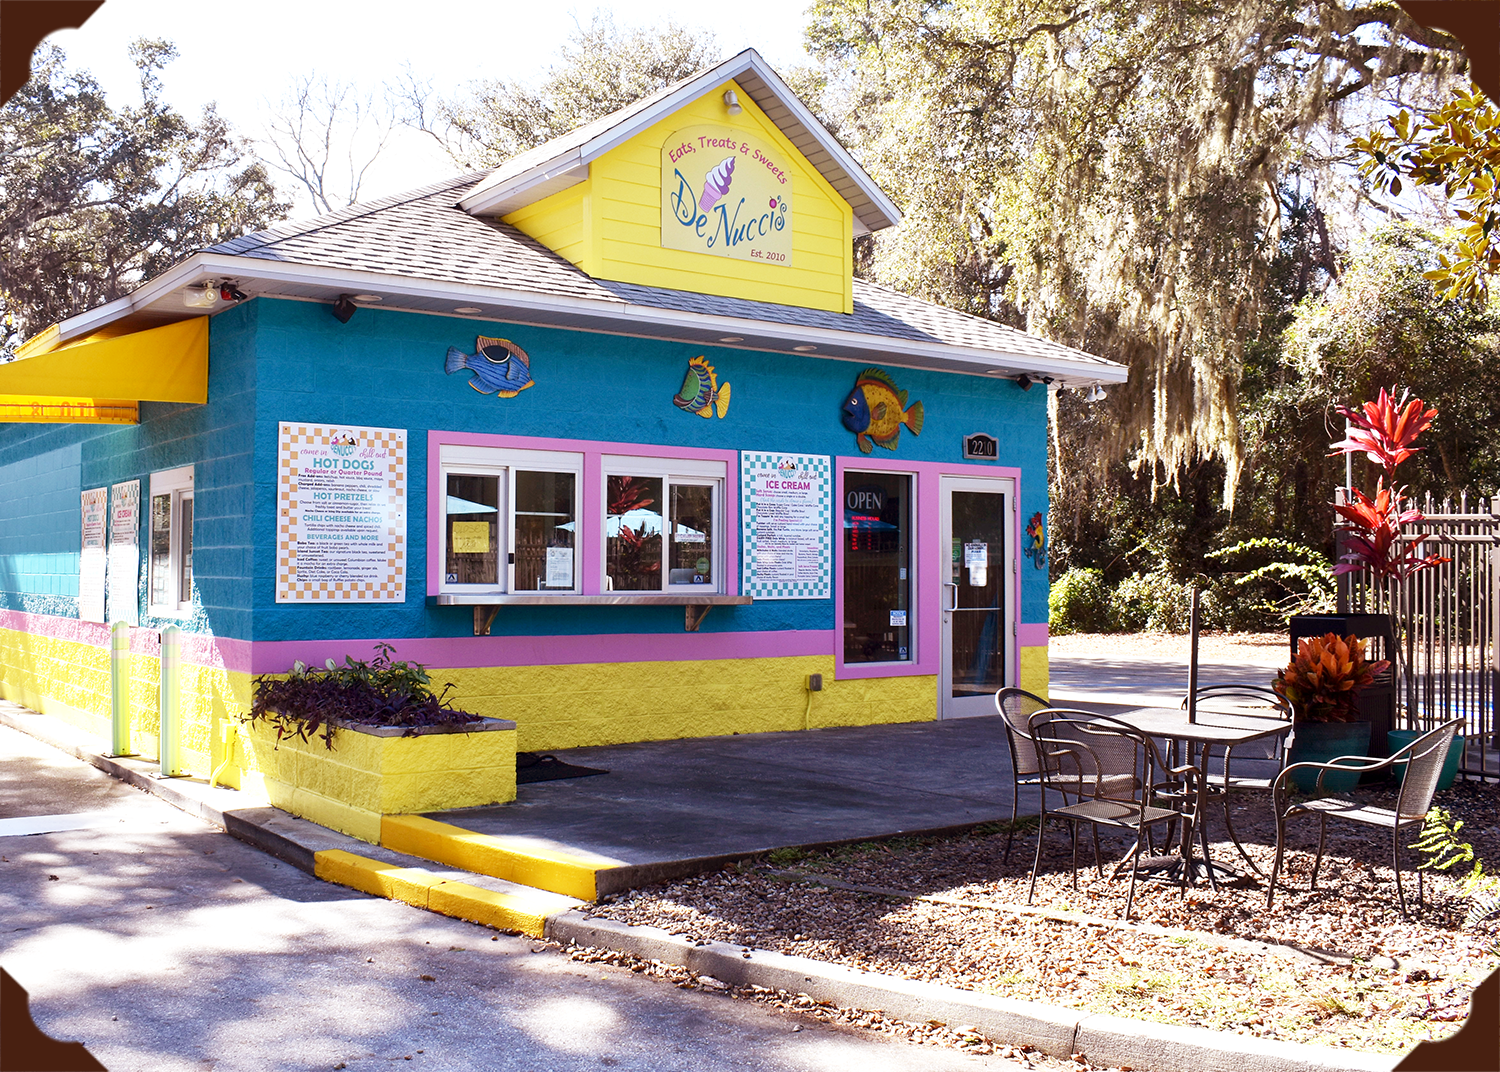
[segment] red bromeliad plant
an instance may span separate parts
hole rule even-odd
[[[1361,453],[1384,470],[1372,499],[1358,489],[1350,488],[1351,502],[1333,504],[1336,512],[1351,528],[1346,552],[1334,569],[1336,575],[1368,570],[1377,581],[1403,581],[1419,571],[1450,560],[1439,555],[1419,555],[1415,545],[1402,542],[1403,527],[1424,517],[1416,508],[1401,508],[1406,488],[1395,486],[1395,469],[1420,448],[1413,446],[1417,436],[1429,428],[1438,411],[1425,408],[1421,399],[1409,399],[1405,390],[1398,401],[1383,387],[1376,399],[1356,408],[1340,406],[1336,410],[1347,419],[1346,439],[1333,445],[1333,455]]]

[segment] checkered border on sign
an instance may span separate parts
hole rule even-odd
[[[757,600],[776,599],[830,598],[831,593],[832,559],[832,462],[829,456],[814,456],[783,453],[741,452],[742,552],[742,592]],[[756,522],[753,489],[756,475],[776,470],[778,462],[791,458],[802,469],[807,469],[818,483],[817,506],[821,527],[819,543],[820,577],[819,581],[762,581],[756,577]]]
[[[346,425],[322,425],[281,421],[278,439],[278,486],[276,528],[277,565],[276,598],[277,603],[326,601],[405,602],[405,568],[407,458],[405,429],[368,428]],[[323,443],[335,432],[352,432],[361,443],[390,450],[388,466],[387,541],[387,563],[384,576],[379,582],[311,581],[297,577],[296,547],[300,510],[298,496],[299,448],[305,444]]]

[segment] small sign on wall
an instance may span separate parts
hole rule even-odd
[[[995,437],[982,433],[975,433],[964,437],[963,442],[963,457],[966,459],[992,461],[998,459],[998,442]]]
[[[108,555],[108,622],[123,621],[133,626],[139,624],[139,535],[141,483],[138,479],[115,484],[110,488],[110,513]]]
[[[82,516],[82,536],[78,604],[79,620],[103,623],[105,619],[106,566],[106,520],[108,509],[108,488],[83,490],[81,498]]]

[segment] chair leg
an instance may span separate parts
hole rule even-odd
[[[1033,900],[1043,847],[1046,819],[1044,801],[1043,808],[1038,820],[1038,836],[1035,861],[1034,862],[1027,904],[1031,904]]]
[[[1094,857],[1096,868],[1096,874],[1098,878],[1103,878],[1102,863],[1102,853],[1099,838],[1098,828],[1095,824],[1092,828],[1093,838]]]
[[[1223,797],[1223,807],[1226,829],[1231,839],[1241,856],[1256,874],[1264,878],[1264,874],[1247,852],[1232,825],[1230,814],[1230,794],[1226,791]]]
[[[1272,871],[1267,884],[1267,900],[1266,907],[1268,911],[1272,908],[1275,886],[1283,860],[1285,841],[1285,817],[1278,813],[1276,817],[1276,852]]]
[[[1399,907],[1403,919],[1409,919],[1407,907],[1405,902],[1401,879],[1400,854],[1400,829],[1398,825],[1393,828],[1392,850],[1393,856],[1393,868]]]
[[[1218,888],[1209,852],[1209,842],[1207,833],[1206,814],[1202,814],[1195,817],[1197,821],[1199,838],[1203,853],[1205,867],[1211,888],[1217,893]]]
[[[1072,832],[1072,841],[1071,848],[1072,852],[1071,861],[1072,872],[1071,879],[1073,888],[1077,890],[1077,875],[1078,835],[1078,825],[1076,819],[1070,823]]]
[[[1002,863],[1008,863],[1015,832],[1018,810],[1019,791],[1020,787],[1017,783],[1013,787],[1012,814],[1007,834],[1007,840]]]
[[[1320,826],[1319,842],[1310,884],[1310,890],[1315,889],[1318,874],[1325,845],[1326,835],[1326,814],[1319,812]]]

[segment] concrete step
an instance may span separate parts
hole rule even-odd
[[[600,890],[599,874],[619,869],[625,862],[552,843],[536,837],[486,835],[419,815],[384,816],[380,841],[386,849],[471,872],[584,901],[593,901],[605,890]]]

